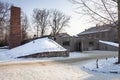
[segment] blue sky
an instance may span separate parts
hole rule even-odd
[[[66,28],[66,32],[70,34],[71,35],[75,35],[83,31],[87,28],[91,26],[92,25],[86,24],[86,21],[85,20],[80,18],[80,15],[74,12],[74,8],[72,4],[67,0],[2,0],[2,1],[10,3],[14,5],[14,6],[21,7],[22,11],[24,11],[28,16],[30,20],[31,18],[32,12],[34,8],[44,9],[42,8],[51,9],[57,9],[63,12],[67,15],[71,16],[72,17],[70,23],[70,27]]]

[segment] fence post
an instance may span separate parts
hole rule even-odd
[[[96,68],[99,68],[98,63],[98,58],[96,61]]]

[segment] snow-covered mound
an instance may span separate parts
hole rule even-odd
[[[106,41],[99,40],[99,42],[105,44],[110,45],[115,47],[119,47],[119,44],[117,43]]]
[[[6,53],[7,53],[12,57],[16,57],[29,55],[37,53],[49,52],[60,51],[65,51],[67,50],[54,41],[48,38],[42,38],[40,39],[35,40],[23,45],[12,49],[5,52]]]

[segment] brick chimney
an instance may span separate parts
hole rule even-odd
[[[21,37],[22,39],[21,34],[21,16],[20,18],[21,13],[21,9],[18,7],[16,7],[12,6],[11,8],[11,12],[10,25],[9,38],[9,48],[13,48],[19,46],[21,43]]]

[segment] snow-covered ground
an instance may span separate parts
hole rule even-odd
[[[2,54],[2,52],[10,50],[8,49],[0,49],[0,53]]]
[[[117,74],[113,74],[103,73],[91,71],[84,69],[83,70],[83,65],[84,65],[91,62],[92,61],[86,61],[86,57],[90,57],[94,56],[95,52],[99,52],[96,54],[101,54],[101,55],[106,54],[110,54],[110,51],[102,51],[102,54],[101,52],[101,51],[90,51],[90,54],[87,50],[87,53],[85,53],[73,52],[74,54],[70,53],[72,54],[71,57],[74,57],[73,59],[71,58],[71,61],[67,62],[66,61],[66,60],[59,61],[55,60],[47,61],[48,60],[43,61],[39,60],[31,61],[27,61],[27,62],[23,60],[21,63],[21,61],[6,63],[0,63],[0,80],[119,80],[120,78],[120,76]],[[74,62],[75,57],[79,59],[75,60]],[[82,56],[78,58],[79,55],[79,54]],[[81,60],[81,58],[84,58],[84,60]],[[87,54],[85,57],[84,54]],[[93,52],[93,56],[92,54],[91,52]],[[113,54],[115,54],[114,52]]]
[[[2,68],[0,65],[0,80],[84,80],[91,76],[92,75],[90,75],[86,72],[83,71],[78,68],[78,67],[66,64],[54,62],[46,62],[40,63],[40,62],[38,63],[30,64],[26,64],[22,65],[24,64],[10,65],[4,66],[3,64]]]
[[[120,74],[120,64],[114,64],[117,62],[117,58],[109,58],[107,59],[100,59],[92,61],[84,65],[83,68],[87,69],[87,70],[96,72],[107,73],[111,73]]]
[[[108,54],[112,53],[113,55],[113,53],[115,54],[118,52],[106,51],[99,51],[95,50],[97,51],[92,51],[78,52],[70,52],[70,53],[69,57],[55,57],[47,58],[49,57],[43,58],[9,58],[9,54],[8,56],[7,53],[5,59],[1,58],[3,55],[4,54],[0,54],[0,62],[4,63],[3,62],[19,61],[40,61],[38,60],[42,61],[40,60],[45,61],[50,61],[63,60],[67,60],[71,59],[69,60],[75,59],[79,58],[78,59],[84,58],[83,59],[87,57],[88,58],[92,56],[92,57],[96,55],[100,56],[99,55]],[[96,60],[95,60],[91,62],[89,60],[89,63],[85,64],[83,67],[88,70],[93,71],[101,72],[105,73],[109,73],[113,71],[113,73],[120,73],[120,68],[119,68],[120,66],[118,65],[113,64],[113,63],[117,62],[117,58],[111,59],[108,58],[106,61],[106,59],[102,60],[98,60],[98,67],[100,68],[96,68]],[[1,51],[2,53],[10,50],[6,49],[0,49],[0,53]],[[78,66],[80,65],[77,64],[73,64]]]
[[[38,39],[34,41],[31,41],[31,42],[24,45],[10,50],[6,49],[0,49],[0,80],[119,80],[120,78],[120,76],[117,74],[107,74],[110,73],[120,73],[120,65],[116,65],[112,63],[118,62],[116,58],[112,59],[105,59],[107,56],[112,57],[117,56],[117,52],[105,51],[87,51],[80,53],[82,52],[70,52],[70,56],[68,57],[61,57],[43,58],[17,58],[15,57],[22,56],[32,54],[40,52],[51,51],[63,51],[67,50],[65,49],[56,43],[54,41],[47,38],[42,38],[44,39]],[[103,60],[98,60],[98,68],[96,68],[96,59],[102,59],[100,58],[104,58]],[[91,59],[93,60],[91,63]],[[84,66],[84,70],[83,68]],[[96,71],[98,72],[95,72]],[[102,72],[104,73],[101,73]]]
[[[0,80],[102,80],[119,80],[120,78],[120,76],[116,74],[117,75],[111,74],[105,74],[97,72],[95,73],[91,71],[87,70],[86,72],[83,68],[83,65],[87,63],[89,63],[92,61],[86,61],[86,56],[87,58],[92,57],[98,55],[98,56],[101,55],[105,54],[109,55],[113,54],[111,55],[117,54],[117,52],[105,51],[86,51],[82,53],[80,52],[71,52],[69,57],[63,57],[45,58],[36,58],[26,59],[10,58],[6,59],[8,60],[7,62],[0,62]],[[0,49],[0,53],[5,53],[7,49]],[[66,60],[68,60],[70,59],[72,61],[66,62]],[[10,55],[8,55],[6,54],[6,58]],[[0,54],[0,58],[1,56],[3,54]],[[58,60],[63,60],[61,61],[56,61]],[[11,62],[12,59],[13,62]],[[80,59],[83,58],[82,60]],[[22,61],[17,61],[20,60]],[[85,63],[84,61],[85,59]],[[10,62],[8,62],[9,60]],[[75,60],[76,59],[78,60]],[[15,62],[16,61],[18,62]]]
[[[39,53],[46,52],[61,51],[65,51],[67,50],[54,41],[48,38],[39,38],[41,39],[37,39],[21,46],[8,50],[9,49],[0,49],[0,60],[5,61],[18,60],[27,60],[25,59],[24,58],[18,59],[17,57],[29,55]],[[51,60],[66,59],[72,58],[77,57],[75,58],[79,57],[83,57],[88,55],[87,54],[72,52],[69,57],[62,57],[48,58],[39,58],[39,59],[37,58],[39,60],[49,60],[47,59]],[[102,41],[100,40],[101,43],[109,44],[110,46],[110,44],[115,46],[117,46],[113,43]],[[100,52],[98,51],[92,51],[91,53],[95,52],[95,54]],[[28,58],[30,59],[26,59],[29,60],[31,60],[35,59],[36,61],[36,58]],[[103,52],[101,50],[100,53],[102,52],[103,53],[106,51],[103,51]],[[87,53],[87,52],[88,51],[84,52]],[[90,53],[89,51],[88,53]]]
[[[75,58],[82,58],[90,56],[88,55],[90,54],[86,54],[79,52],[71,52],[69,53],[69,57],[52,57],[38,58],[19,58],[9,57],[9,55],[7,54],[5,54],[6,50],[8,51],[10,50],[4,49],[4,50],[0,49],[0,52],[5,52],[3,53],[1,53],[0,56],[0,62],[4,62],[17,61],[27,61],[40,60],[48,60],[46,61],[50,60],[48,61],[53,60],[63,60]]]

